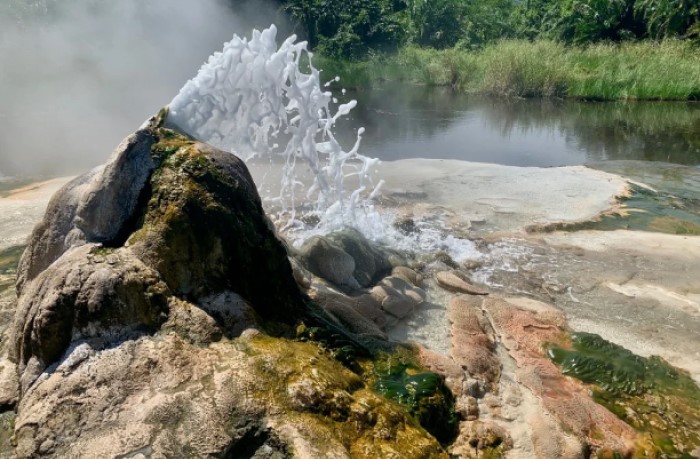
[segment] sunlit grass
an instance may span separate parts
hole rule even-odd
[[[568,97],[592,100],[700,100],[700,50],[690,42],[671,40],[659,43],[645,42],[618,44],[600,44],[587,47],[568,47],[557,42],[542,40],[533,42],[518,40],[507,40],[491,44],[478,51],[459,49],[438,50],[408,47],[391,56],[377,56],[362,62],[345,62],[317,57],[316,65],[324,70],[325,80],[340,75],[342,86],[348,88],[370,87],[381,82],[396,81],[432,86],[449,86],[465,92],[521,97]]]

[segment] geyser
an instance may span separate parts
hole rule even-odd
[[[306,187],[306,200],[314,203],[312,211],[320,217],[321,225],[328,230],[357,221],[357,209],[369,207],[366,197],[379,190],[371,182],[369,175],[371,167],[378,161],[359,154],[358,150],[363,129],[358,130],[355,144],[347,152],[337,141],[333,131],[336,121],[347,114],[356,104],[355,100],[332,109],[333,94],[322,86],[319,71],[313,66],[306,42],[296,42],[296,36],[289,37],[278,47],[276,40],[277,28],[273,25],[262,31],[254,30],[250,40],[236,36],[225,44],[223,50],[212,55],[200,69],[196,77],[187,83],[169,105],[168,122],[193,137],[227,151],[234,152],[246,160],[256,156],[278,157],[284,162],[279,205],[292,226],[295,222],[295,197],[302,183],[297,174],[297,160],[305,163],[313,174],[313,182]],[[351,176],[357,177],[357,188],[351,191],[345,190],[345,179]],[[308,65],[308,74],[301,69]],[[279,145],[284,138],[286,145]]]
[[[310,236],[327,233],[343,227],[354,227],[370,239],[403,251],[431,252],[443,249],[459,261],[480,256],[471,241],[447,235],[439,222],[418,223],[419,231],[406,235],[392,227],[394,216],[388,213],[380,214],[372,204],[372,198],[377,195],[383,182],[373,183],[370,174],[379,160],[361,155],[358,150],[364,129],[359,129],[353,147],[347,150],[340,145],[333,132],[338,119],[348,114],[356,106],[356,101],[338,105],[332,94],[321,82],[319,69],[314,68],[306,42],[296,42],[296,36],[289,37],[278,46],[276,41],[277,28],[273,25],[262,31],[254,30],[250,40],[236,36],[201,67],[196,77],[187,82],[170,104],[167,123],[197,139],[238,155],[247,161],[255,157],[265,157],[281,162],[282,173],[279,196],[263,196],[275,200],[280,212],[272,217],[284,226],[287,238],[297,245]],[[317,217],[318,224],[311,228],[296,218],[298,208]],[[304,181],[309,172],[299,169],[297,162],[307,165],[313,179]]]

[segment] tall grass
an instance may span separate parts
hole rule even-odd
[[[679,100],[700,99],[700,49],[688,42],[672,40],[659,43],[646,42],[617,45],[596,45],[581,50],[573,49],[568,54],[568,67],[571,73],[568,89],[568,96],[590,99],[646,99]]]
[[[700,49],[688,41],[670,40],[658,43],[648,41],[622,44],[600,44],[587,47],[568,47],[556,42],[543,40],[535,41],[507,40],[491,44],[478,51],[459,49],[436,50],[408,47],[391,56],[378,56],[362,62],[348,62],[317,58],[316,65],[323,70],[327,80],[340,75],[342,87],[357,88],[368,87],[386,81],[401,81],[416,84],[451,87],[466,92],[521,97],[567,97],[594,100],[700,100]]]

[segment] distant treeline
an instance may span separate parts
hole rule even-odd
[[[489,43],[503,39],[545,39],[580,45],[601,42],[617,42],[639,40],[659,40],[674,38],[700,41],[700,0],[351,0],[277,0],[282,8],[292,19],[298,32],[309,41],[311,47],[326,56],[352,58],[362,57],[411,45],[441,49],[456,47],[469,49],[480,48]]]

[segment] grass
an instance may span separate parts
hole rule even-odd
[[[690,42],[673,40],[657,43],[652,41],[618,44],[599,44],[586,47],[568,47],[557,42],[542,40],[536,41],[506,40],[491,44],[478,51],[459,49],[438,50],[408,47],[391,56],[376,56],[360,62],[351,62],[328,59],[320,56],[315,57],[315,65],[322,69],[326,81],[340,75],[340,86],[346,88],[366,88],[385,82],[397,81],[433,86],[449,86],[464,92],[520,97],[565,97],[588,100],[700,100],[700,50]]]

